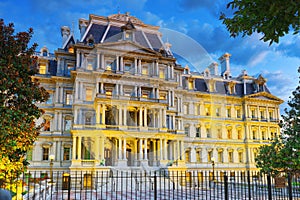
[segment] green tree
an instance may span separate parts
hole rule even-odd
[[[36,73],[32,66],[35,66],[36,58],[33,56],[37,45],[35,44],[29,47],[28,46],[33,33],[33,29],[30,29],[26,32],[21,32],[15,33],[14,26],[11,22],[7,26],[1,18],[0,23],[0,106],[0,176],[0,180],[5,181],[3,177],[10,177],[19,173],[25,170],[28,164],[25,157],[26,152],[31,148],[38,135],[39,127],[35,127],[35,120],[40,117],[43,111],[38,108],[35,104],[37,102],[43,102],[47,100],[48,94],[44,88],[40,87],[38,82],[32,80],[31,76]]]
[[[280,123],[281,129],[282,129],[280,138],[276,139],[272,141],[271,145],[267,145],[260,147],[258,156],[256,158],[256,166],[261,169],[262,172],[266,173],[270,173],[275,175],[282,171],[286,172],[299,173],[300,171],[300,85],[292,93],[292,95],[288,101],[289,109],[285,108],[285,115],[282,115],[282,120]],[[298,72],[300,75],[300,66]],[[300,76],[299,78],[299,84],[300,82]]]
[[[300,7],[300,0],[286,0],[288,1],[280,0],[234,0],[227,4],[227,9],[231,8],[234,12],[232,17],[228,17],[223,12],[220,17],[220,18],[226,26],[232,37],[235,37],[242,33],[243,38],[246,35],[251,35],[255,32],[260,33],[263,35],[261,39],[266,42],[266,41],[270,41],[270,45],[274,42],[279,43],[279,38],[290,32],[292,30],[294,34],[298,34],[300,29],[300,19],[299,15]]]

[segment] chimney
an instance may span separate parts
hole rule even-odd
[[[212,63],[208,66],[208,70],[209,69],[211,75],[218,75],[218,63],[214,62]]]
[[[230,64],[229,59],[230,61],[231,54],[227,53],[226,53],[220,57],[219,60],[221,64],[221,75],[224,76],[222,75],[227,74],[229,76],[231,76],[230,69]]]
[[[62,26],[61,28],[62,42],[62,46],[63,46],[70,34],[70,28],[67,26]]]
[[[80,35],[80,39],[82,39],[82,38],[85,33],[87,26],[87,21],[86,20],[81,18],[80,20],[79,18],[79,25]]]

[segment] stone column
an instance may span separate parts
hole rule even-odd
[[[143,119],[142,115],[143,113],[143,109],[144,108],[140,107],[139,112],[139,125],[140,127],[143,126],[143,120],[141,119]]]
[[[126,147],[127,141],[126,143],[126,138],[124,138],[123,143],[123,160],[124,160],[128,159],[126,157]]]
[[[180,141],[181,145],[180,150],[181,160],[185,160],[185,155],[184,142],[182,141]]]
[[[103,53],[100,55],[101,59],[101,64],[100,68],[102,69],[106,69],[105,62],[104,54]]]
[[[123,72],[124,72],[123,58],[121,55],[120,60],[120,71]]]
[[[116,56],[116,70],[117,72],[120,71],[119,62],[119,56]]]
[[[121,105],[119,106],[118,107],[118,119],[119,125],[120,127],[123,123],[122,122],[122,113],[123,115],[122,110],[123,110]]]
[[[168,159],[167,150],[167,139],[164,139],[164,148],[163,149],[164,153],[163,151],[164,155],[164,160],[167,160]]]
[[[144,110],[144,127],[147,127],[148,126],[147,121],[147,107],[145,107]]]
[[[77,136],[74,136],[73,134],[73,138],[72,153],[72,160],[77,160],[77,156],[76,158],[77,152],[77,145],[76,144],[77,140]]]
[[[139,139],[139,159],[138,157],[139,161],[143,160],[143,154],[142,143],[142,139]]]
[[[101,113],[100,108],[100,104],[97,104],[96,118],[96,124],[100,124],[100,111]]]
[[[144,142],[144,160],[148,160],[147,151],[147,140],[145,137]]]
[[[78,138],[78,148],[77,146],[78,152],[78,159],[81,160],[82,159],[81,154],[81,145],[82,147],[81,141],[82,143],[82,138],[80,135]]]
[[[105,124],[105,117],[106,105],[102,105],[102,115],[101,124],[105,125],[103,124]]]
[[[100,53],[97,53],[97,68],[96,66],[97,70],[100,68]]]
[[[122,140],[120,137],[118,140],[119,145],[118,143],[118,151],[119,155],[118,156],[118,160],[121,160],[122,158]]]
[[[124,119],[123,125],[127,126],[127,107],[124,107],[124,114],[123,121]]]
[[[160,137],[159,142],[160,142],[159,145],[159,160],[163,160],[163,141]]]

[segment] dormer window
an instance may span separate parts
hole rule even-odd
[[[49,53],[45,50],[43,50],[42,54],[43,56],[47,56],[48,54]]]
[[[121,28],[123,32],[123,39],[126,40],[133,40],[134,36],[133,36],[135,29],[135,27],[131,21],[129,20],[125,25],[121,27]]]
[[[95,42],[95,40],[92,34],[91,33],[87,39],[86,38],[87,43],[89,46],[93,46]]]

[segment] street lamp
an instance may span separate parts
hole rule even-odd
[[[55,155],[51,154],[49,157],[50,161],[50,182],[52,185],[53,181],[53,162],[55,158]]]
[[[215,159],[213,156],[211,159],[213,172],[212,175],[212,181],[214,182],[215,181],[215,177],[214,173],[215,169]]]
[[[212,173],[212,180],[210,182],[210,187],[213,188],[215,187],[215,177],[214,173],[215,169],[214,170],[215,164],[215,158],[213,157],[212,156],[211,160],[213,172]]]

